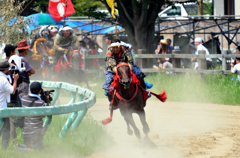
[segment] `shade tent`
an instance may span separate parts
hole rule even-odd
[[[96,24],[92,23],[94,24],[88,24],[87,22],[79,21],[71,21],[71,19],[67,18],[66,17],[65,25],[69,25],[71,28],[75,28],[90,32],[93,32],[101,34],[105,34],[111,32],[115,30],[115,26],[104,26]],[[60,27],[64,26],[62,25],[58,23],[57,22],[55,26]],[[122,27],[121,26],[117,26],[117,28],[119,31]],[[82,26],[83,25],[85,26]]]

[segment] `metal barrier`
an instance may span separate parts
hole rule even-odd
[[[94,105],[96,101],[96,97],[95,93],[89,90],[76,85],[71,84],[64,82],[41,81],[37,81],[42,83],[42,87],[45,88],[50,88],[55,89],[53,99],[49,106],[43,107],[37,107],[21,108],[23,107],[8,108],[0,109],[0,129],[2,129],[3,124],[3,120],[2,118],[10,117],[14,117],[37,116],[46,116],[46,118],[43,127],[47,129],[49,126],[52,120],[52,115],[71,113],[68,117],[68,118],[59,135],[60,138],[63,137],[70,127],[72,126],[71,130],[74,131],[80,124],[82,120],[87,112],[88,109]],[[66,90],[71,92],[71,96],[70,100],[67,104],[54,106],[58,98],[60,93],[60,89]],[[78,98],[77,102],[75,102],[76,98]]]

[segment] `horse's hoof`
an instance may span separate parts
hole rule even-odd
[[[136,130],[134,131],[137,138],[140,139],[141,139],[141,136],[139,130],[137,132]]]
[[[144,129],[143,127],[143,131],[145,135],[149,135],[148,134],[150,130],[149,127],[145,127]]]
[[[127,131],[128,135],[132,135],[133,133],[133,131],[129,130]]]

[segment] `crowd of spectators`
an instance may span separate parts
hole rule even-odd
[[[7,59],[1,59],[0,62],[0,109],[19,107],[25,108],[32,107],[37,107],[42,106],[49,105],[49,99],[46,104],[40,97],[39,95],[42,90],[41,84],[38,82],[33,82],[30,86],[30,94],[29,92],[30,76],[35,74],[35,70],[29,63],[27,59],[25,58],[28,53],[29,46],[26,41],[19,41],[17,46],[9,45],[11,44],[5,46],[4,51]],[[43,136],[42,131],[43,125],[42,116],[38,116],[36,117],[21,117],[23,118],[21,123],[23,124],[22,134],[24,141],[24,147],[32,149],[37,149],[41,150],[43,148],[42,144]],[[6,150],[9,145],[9,141],[12,140],[15,144],[17,141],[16,127],[19,127],[17,120],[20,121],[19,117],[11,117],[9,118],[3,118],[3,126],[1,130],[2,138],[2,145]],[[18,50],[18,55],[15,54]]]

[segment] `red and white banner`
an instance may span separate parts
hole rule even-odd
[[[75,14],[75,10],[71,1],[72,0],[50,0],[49,3],[49,4],[48,8],[49,12],[56,21],[59,21],[73,14],[74,12]]]

